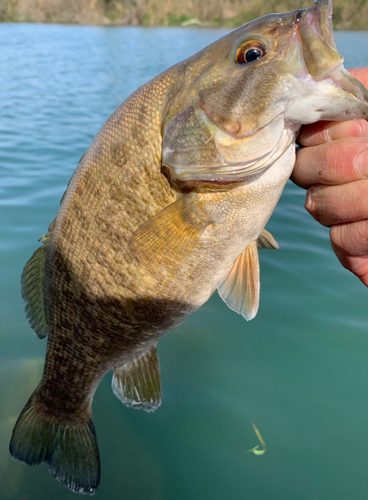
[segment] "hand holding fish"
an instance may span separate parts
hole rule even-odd
[[[342,265],[356,275],[368,287],[368,207],[366,202],[368,190],[368,123],[365,119],[340,122],[329,122],[323,121],[303,127],[297,141],[304,147],[298,154],[292,180],[301,187],[307,189],[305,208],[321,224],[330,228],[330,236],[332,247]],[[368,87],[368,68],[350,69],[350,73]]]

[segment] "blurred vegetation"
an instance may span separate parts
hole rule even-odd
[[[303,2],[299,0],[0,0],[0,21],[7,22],[40,22],[111,25],[169,26],[188,25],[219,26],[236,27],[253,19],[272,12],[284,12],[312,5],[312,0]],[[334,0],[334,25],[336,29],[347,30],[366,30],[368,26],[368,2],[364,0]]]

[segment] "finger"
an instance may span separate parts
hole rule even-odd
[[[356,275],[368,287],[368,219],[356,222],[345,224],[332,226],[330,232],[330,236],[332,247],[342,265]]]
[[[335,186],[313,185],[307,192],[305,207],[308,212],[321,224],[328,227],[335,224],[342,223],[359,221],[364,219],[368,219],[368,199],[367,195],[368,189],[368,179]]]
[[[352,76],[353,76],[361,82],[367,89],[368,87],[368,67],[361,67],[359,68],[353,68],[348,70]]]
[[[368,142],[367,138],[345,138],[334,142],[328,143],[313,147],[302,149],[298,152],[294,169],[291,179],[299,186],[308,189],[311,185],[316,184],[335,185],[350,182],[368,177]]]
[[[361,120],[350,120],[342,122],[324,121],[320,121],[314,124],[304,126],[301,130],[297,142],[304,146],[315,146],[347,137],[368,137],[368,122],[363,119]]]

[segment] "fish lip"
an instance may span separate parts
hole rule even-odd
[[[304,9],[304,11],[303,21],[305,20],[308,24],[311,27],[318,37],[323,39],[319,22],[319,12],[321,4],[320,2],[315,2],[312,8]]]
[[[325,43],[336,50],[337,48],[333,32],[332,13],[332,0],[315,0],[313,7],[304,9],[300,19],[302,22],[305,20],[318,37]]]
[[[324,43],[338,53],[333,31],[332,16],[332,0],[315,0],[313,7],[304,10],[301,20],[301,22],[306,22],[314,32]],[[340,53],[341,59],[334,67],[329,68],[324,77],[330,79],[336,87],[345,91],[358,100],[367,103],[368,101],[368,94],[363,86],[357,85],[357,81],[344,69],[344,59]]]
[[[335,68],[329,75],[329,77],[335,86],[350,94],[354,98],[359,101],[366,106],[366,109],[364,118],[367,119],[368,117],[368,90],[345,69],[342,63]]]

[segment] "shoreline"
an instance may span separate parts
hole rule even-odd
[[[156,27],[179,27],[227,28],[233,29],[269,13],[280,13],[295,10],[313,3],[313,0],[306,1],[302,0],[247,0],[246,6],[242,0],[186,0],[8,0],[0,1],[0,23],[25,23],[121,27],[125,26]],[[334,29],[338,31],[366,31],[368,27],[368,2],[362,4],[361,0],[334,0]]]
[[[59,26],[92,27],[115,28],[145,28],[149,29],[156,28],[175,28],[196,29],[200,28],[204,30],[209,29],[217,29],[232,30],[241,26],[241,24],[237,25],[228,24],[217,24],[203,23],[200,25],[190,24],[192,25],[174,24],[159,24],[153,25],[137,24],[111,23],[86,23],[70,21],[43,21],[21,20],[0,20],[0,26],[8,24],[31,25],[48,25]],[[346,28],[334,27],[334,32],[353,32],[357,33],[361,32],[364,33],[368,31],[368,24],[367,29],[357,28]]]

